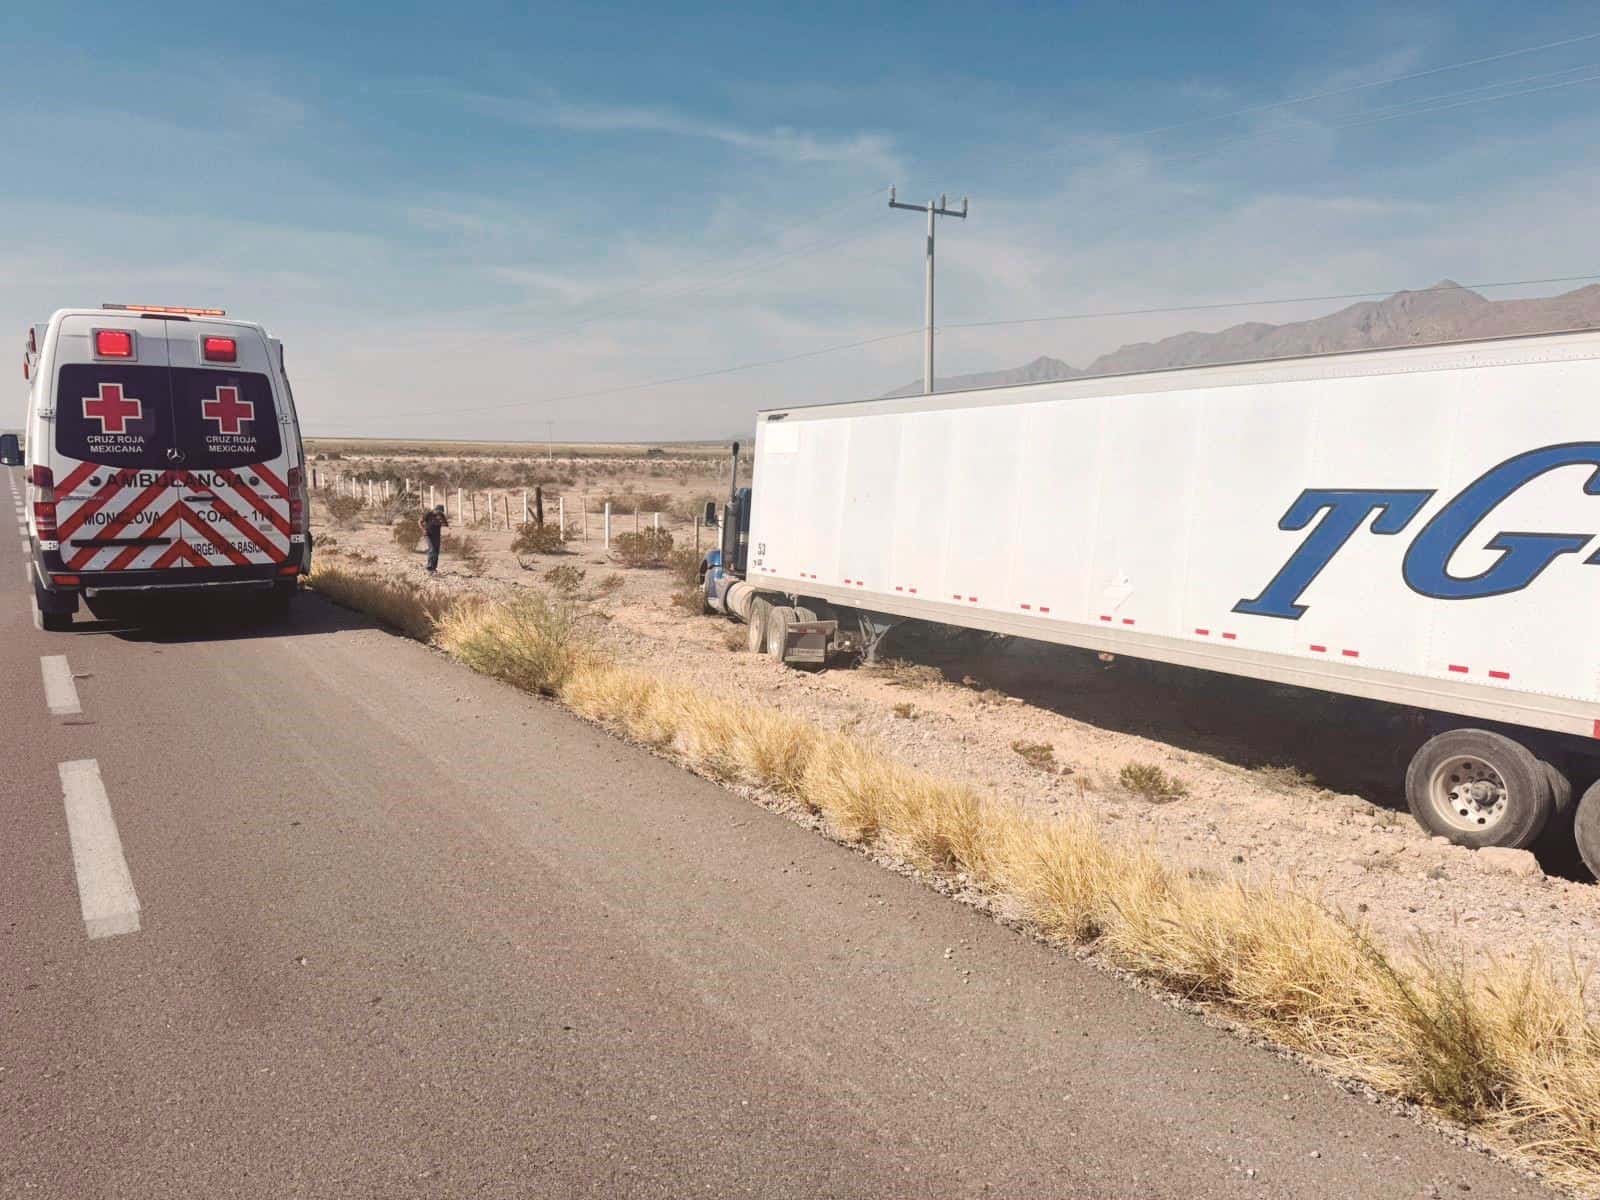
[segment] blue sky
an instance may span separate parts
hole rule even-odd
[[[56,307],[114,300],[218,305],[266,323],[285,338],[308,433],[480,437],[704,437],[741,431],[756,407],[873,395],[919,375],[917,336],[659,388],[632,386],[913,329],[922,319],[920,219],[887,209],[883,193],[972,195],[972,219],[940,228],[940,321],[953,323],[1076,312],[1600,271],[1590,149],[1600,121],[1600,37],[1519,55],[1511,52],[1600,32],[1600,15],[1588,6],[1231,4],[665,6],[556,8],[464,3],[453,5],[280,5],[254,15],[185,4],[10,6],[0,18],[8,170],[0,204],[11,237],[0,251],[0,318],[18,333]],[[940,339],[940,373],[1011,366],[1045,353],[1081,363],[1120,344],[1247,319],[1292,320],[1333,305],[1282,307],[946,332]],[[0,401],[0,427],[21,415],[21,374]]]

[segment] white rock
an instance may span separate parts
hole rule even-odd
[[[1496,871],[1525,878],[1543,877],[1543,871],[1534,855],[1528,850],[1499,847],[1488,847],[1477,851],[1475,857],[1480,866]]]

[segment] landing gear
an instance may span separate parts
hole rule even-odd
[[[878,652],[881,641],[891,630],[903,623],[904,618],[863,610],[856,610],[861,639],[862,657],[863,662],[870,665],[878,663]]]
[[[1554,769],[1533,756],[1524,746],[1502,735],[1478,729],[1456,729],[1433,737],[1416,752],[1406,773],[1406,795],[1411,811],[1423,828],[1463,846],[1525,848],[1536,840],[1555,811]]]

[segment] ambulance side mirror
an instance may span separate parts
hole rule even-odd
[[[718,523],[717,505],[715,501],[708,501],[705,506],[704,519],[704,524],[708,527],[715,527]]]

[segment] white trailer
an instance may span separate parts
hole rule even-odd
[[[728,573],[707,588],[712,604],[749,611],[757,595],[752,641],[783,657],[823,614],[867,649],[896,619],[920,619],[1411,706],[1437,714],[1442,732],[1419,750],[1406,779],[1411,808],[1425,826],[1464,844],[1528,846],[1557,814],[1571,821],[1571,776],[1600,773],[1586,764],[1600,734],[1600,498],[1600,333],[1582,332],[1197,368],[761,412],[745,548],[724,557]],[[1577,837],[1586,861],[1600,874],[1600,798],[1592,787],[1578,810]],[[730,598],[731,576],[747,582]]]

